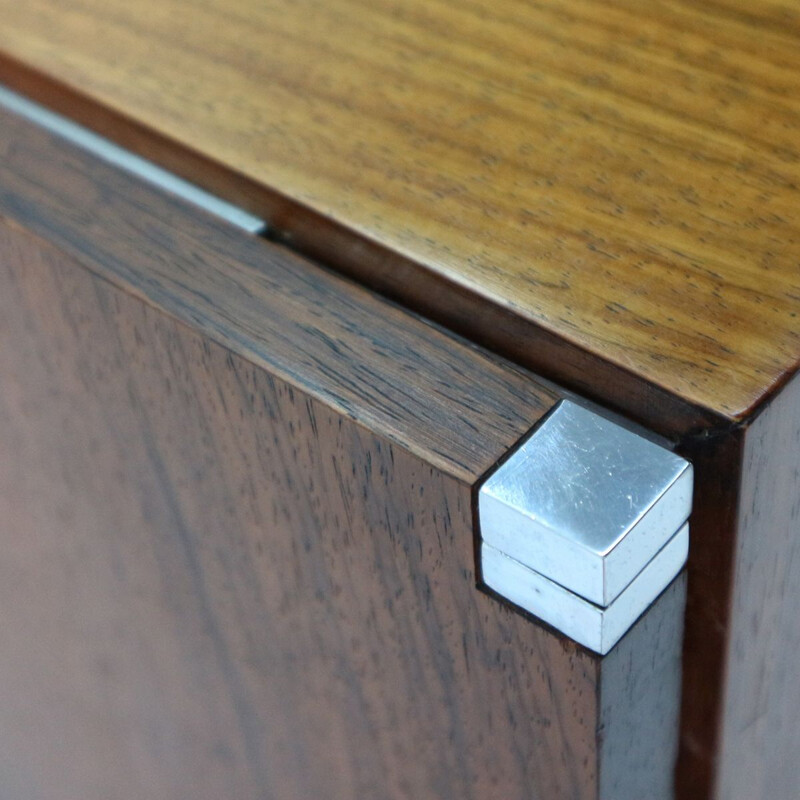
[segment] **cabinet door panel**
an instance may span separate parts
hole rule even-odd
[[[5,114],[0,133],[0,436],[0,795],[35,798],[282,798],[620,798],[646,784],[658,797],[669,797],[675,741],[683,583],[677,581],[606,660],[594,655],[479,589],[475,572],[474,499],[481,478],[561,397],[557,390],[373,295],[261,239],[245,235],[70,148]]]

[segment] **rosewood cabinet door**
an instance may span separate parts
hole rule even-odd
[[[478,585],[476,523],[478,489],[488,475],[565,396],[550,384],[274,244],[243,232],[100,162],[8,112],[0,112],[0,700],[0,796],[19,798],[509,798],[669,798],[677,746],[685,576],[680,576],[606,657],[592,653]]]

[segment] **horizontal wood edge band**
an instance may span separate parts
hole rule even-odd
[[[136,295],[369,428],[417,454],[433,466],[472,484],[558,400],[557,392],[537,382],[532,375],[465,342],[342,277],[265,240],[248,235],[96,159],[8,112],[0,112],[0,213],[70,255],[93,272]]]
[[[21,92],[227,200],[266,220],[275,240],[354,279],[520,365],[630,417],[664,435],[674,437],[692,436],[709,429],[724,429],[747,420],[760,409],[760,403],[733,417],[695,404],[625,367],[567,340],[532,321],[488,301],[479,292],[453,282],[420,264],[318,213],[277,191],[210,159],[181,142],[177,142],[9,56],[0,52],[0,80]]]

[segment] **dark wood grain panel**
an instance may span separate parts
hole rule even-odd
[[[651,743],[645,765],[654,797],[667,799],[675,749],[682,583],[674,584],[607,659],[598,658],[477,590],[474,571],[472,494],[487,460],[495,460],[557,400],[557,390],[267,242],[245,237],[6,116],[3,120],[0,240],[0,601],[0,794],[21,798],[341,798],[558,797],[594,800],[633,798],[643,772],[628,770],[630,743]]]
[[[732,599],[731,634],[727,650],[728,663],[719,759],[720,775],[717,796],[728,800],[795,798],[800,786],[800,764],[797,757],[800,738],[800,697],[797,666],[800,631],[798,608],[800,599],[800,381],[796,378],[749,428],[744,441],[741,495],[739,503],[739,533],[735,555],[735,592]]]
[[[583,0],[572,4],[474,1],[467,3],[326,2],[145,0],[136,4],[91,0],[77,4],[3,2],[2,79],[36,94],[269,216],[295,245],[409,302],[537,370],[589,392],[666,431],[672,423],[671,393],[689,401],[679,426],[700,428],[715,416],[741,420],[794,371],[798,360],[798,145],[800,70],[795,4],[683,3]]]
[[[0,399],[0,518],[2,522],[2,639],[0,671],[3,794],[18,797],[249,797],[302,798],[409,797],[594,797],[597,659],[476,590],[473,568],[471,486],[97,277],[38,239],[5,224],[0,229]]]
[[[694,509],[685,637],[681,751],[678,773],[678,797],[753,798],[792,798],[797,786],[797,733],[800,729],[800,699],[795,690],[796,632],[795,611],[799,596],[794,564],[797,506],[799,385],[796,377],[754,420],[723,435],[687,439],[682,446],[695,465],[698,499]]]

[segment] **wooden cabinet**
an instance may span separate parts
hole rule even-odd
[[[796,759],[800,714],[794,660],[799,573],[794,555],[800,468],[798,116],[800,31],[792,6],[600,4],[444,4],[99,2],[14,4],[0,1],[0,81],[267,220],[267,236],[246,233],[6,110],[0,110],[0,526],[0,795],[18,798],[591,798],[595,800],[795,798],[800,782]],[[592,404],[629,426],[644,426],[694,466],[689,566],[607,656],[595,655],[486,590],[478,568],[477,492],[488,474],[565,398]]]

